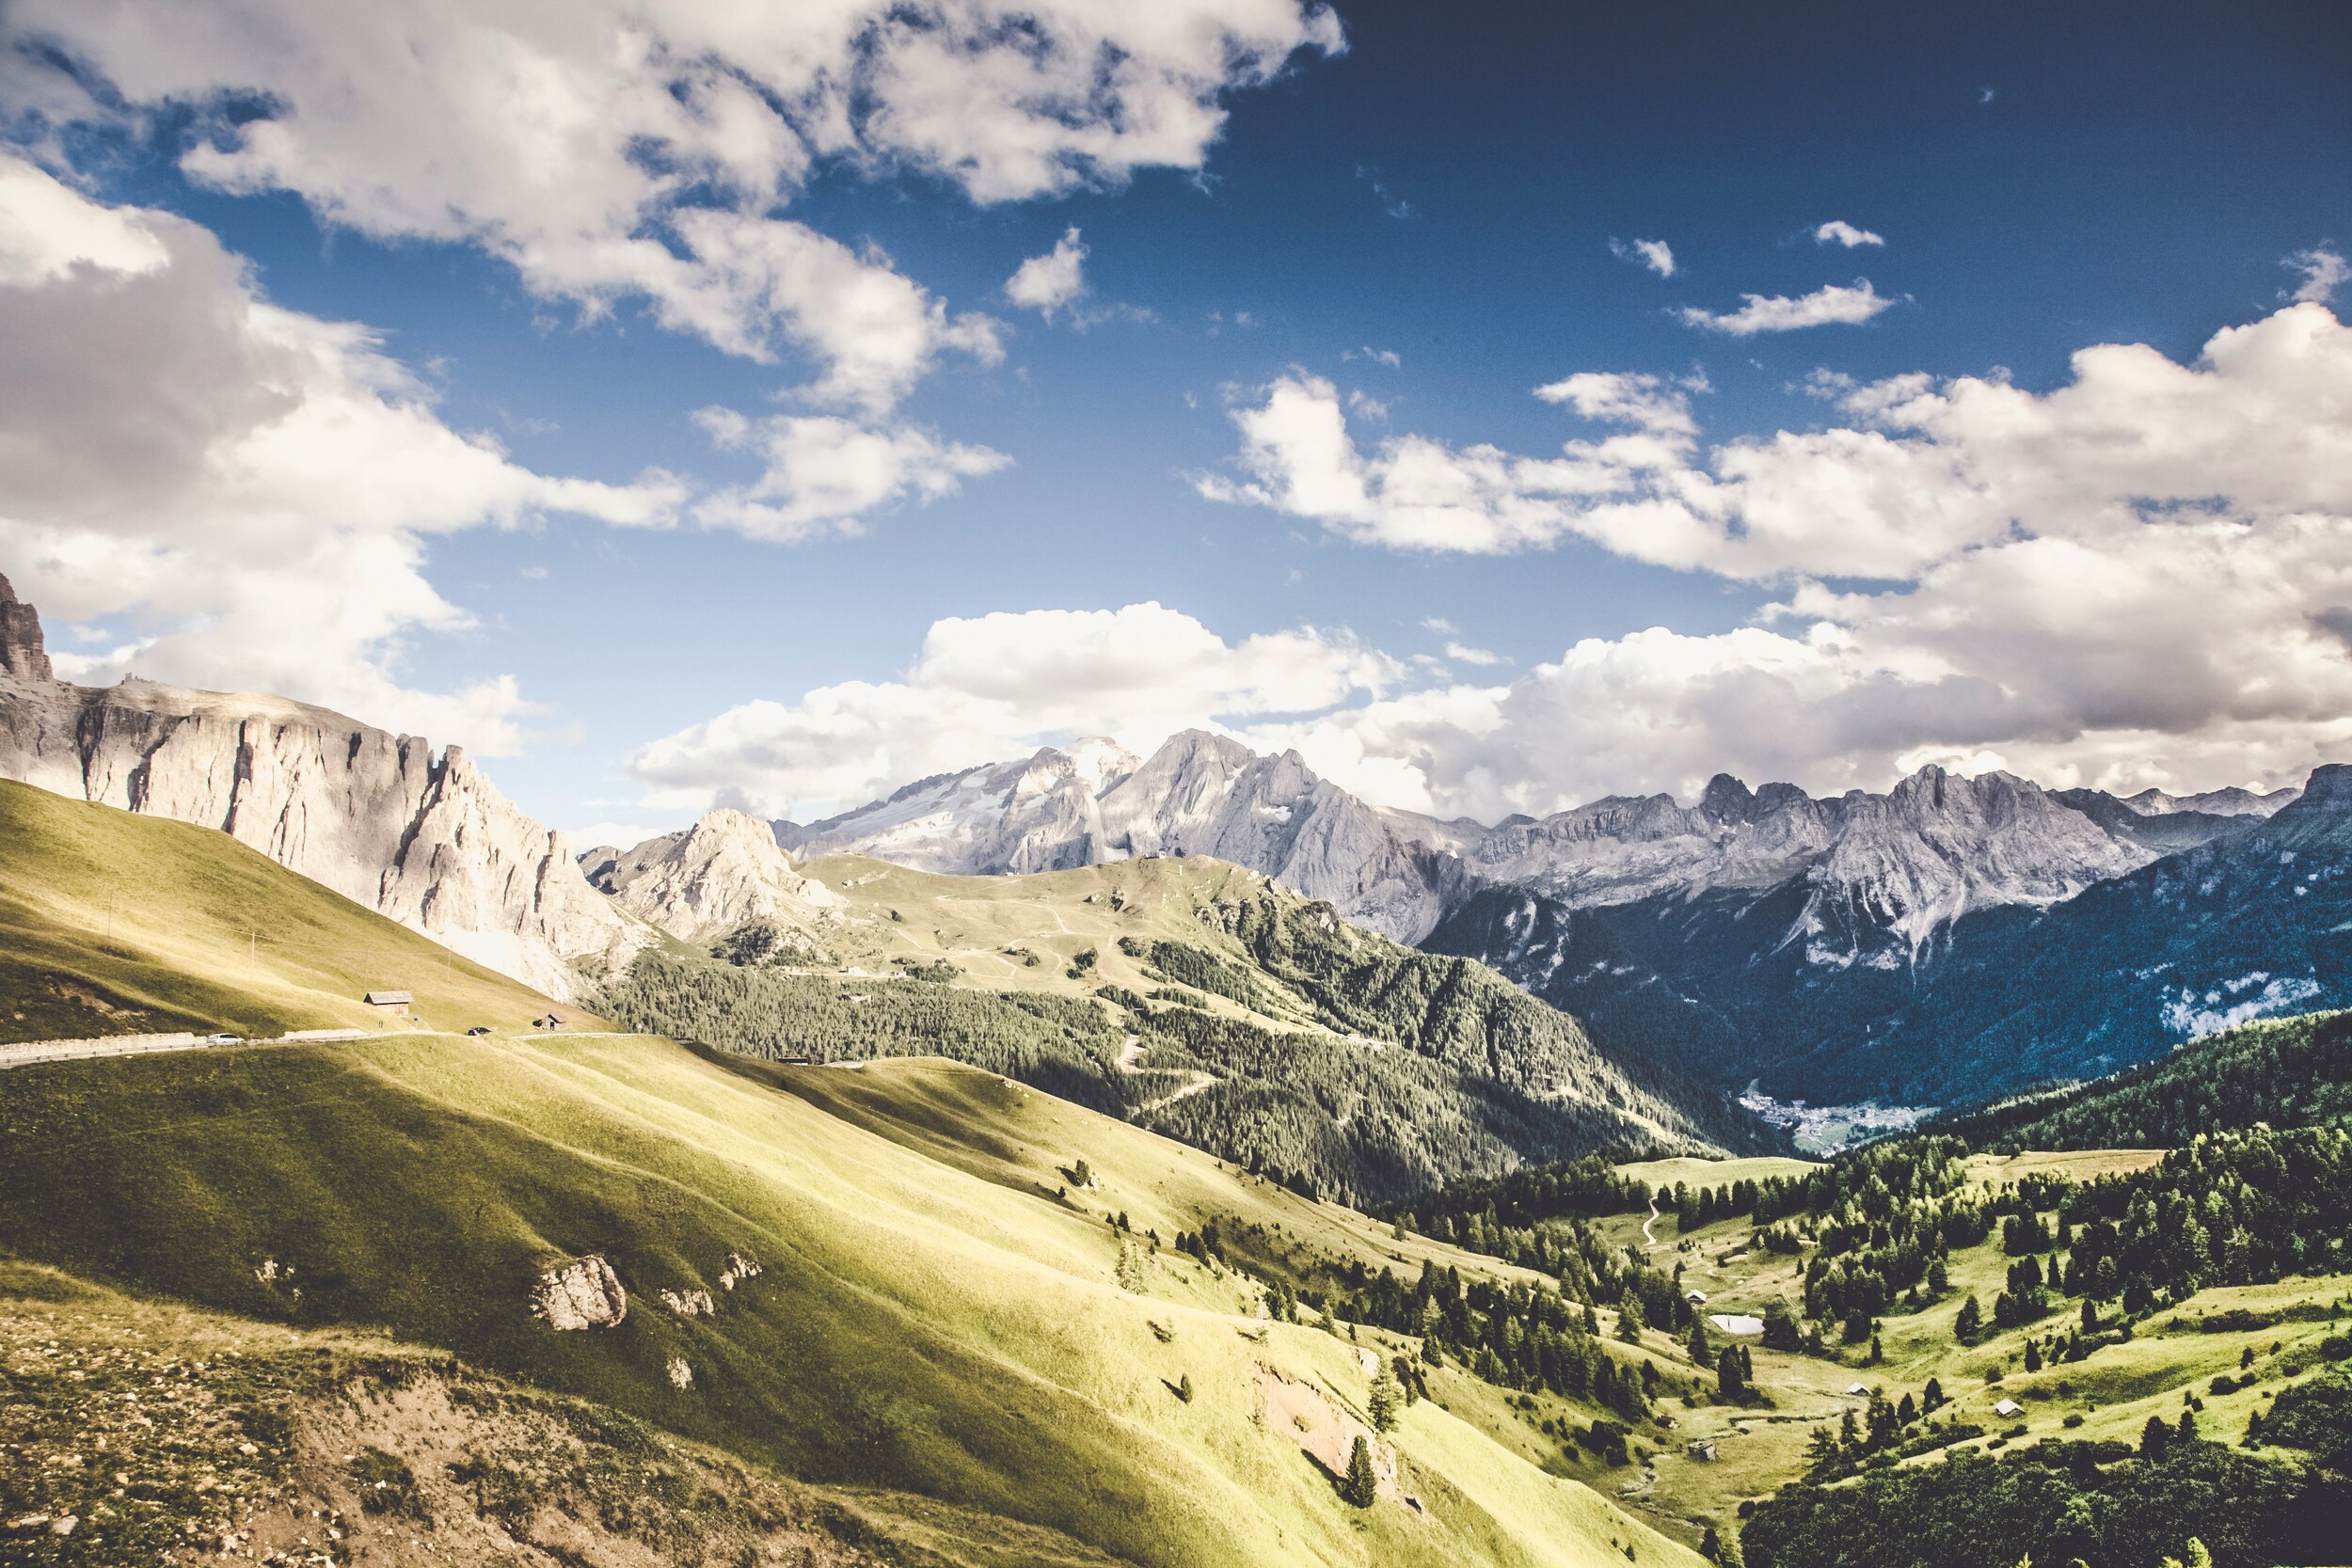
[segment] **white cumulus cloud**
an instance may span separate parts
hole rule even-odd
[[[695,0],[574,0],[566,5],[460,4],[453,0],[210,0],[159,7],[137,0],[20,0],[0,23],[14,97],[53,146],[62,125],[189,117],[182,166],[196,182],[231,192],[294,191],[326,220],[375,236],[477,244],[512,264],[532,292],[596,313],[641,298],[665,325],[759,360],[796,351],[814,365],[809,396],[879,417],[945,353],[995,357],[996,329],[985,317],[955,313],[875,251],[851,251],[785,212],[818,168],[910,169],[952,182],[979,203],[1016,200],[1124,181],[1142,166],[1199,167],[1223,126],[1226,91],[1269,80],[1298,52],[1344,49],[1337,18],[1294,0],[1173,0],[1142,8],[951,0],[747,6]],[[79,61],[75,76],[40,67],[49,52]]]
[[[1359,447],[1328,387],[1295,373],[1236,409],[1242,477],[1201,481],[1206,495],[1312,518],[1343,537],[1406,549],[1501,550],[1582,537],[1629,559],[1781,587],[1757,624],[1710,637],[1661,629],[1584,642],[1510,685],[1401,691],[1347,710],[1256,726],[1255,736],[1295,745],[1334,776],[1375,779],[1394,804],[1485,814],[1550,810],[1612,790],[1692,790],[1717,768],[1824,788],[1876,786],[1925,762],[2013,768],[2057,785],[2202,787],[2254,777],[2287,783],[2352,742],[2352,331],[2310,303],[2219,333],[2186,365],[2140,344],[2103,344],[2075,354],[2070,381],[2040,394],[1994,378],[1911,376],[1825,388],[1849,422],[1705,447],[1681,389],[1656,378],[1585,373],[1543,388],[1546,398],[1623,432],[1541,458],[1402,435]]]
[[[724,487],[697,499],[691,511],[697,523],[771,542],[789,543],[829,531],[854,532],[871,513],[912,500],[923,504],[955,493],[964,479],[991,474],[1011,464],[1009,457],[987,447],[946,441],[913,425],[873,427],[834,416],[783,416],[753,420],[723,406],[698,410],[694,420],[722,449],[753,453],[765,464],[761,477],[747,484]]]
[[[1069,228],[1049,253],[1025,259],[1003,288],[1008,299],[1017,306],[1038,309],[1049,322],[1056,311],[1088,293],[1081,270],[1089,249],[1081,243],[1079,228]]]
[[[56,622],[119,617],[137,629],[126,646],[58,660],[73,677],[103,682],[129,670],[200,687],[274,690],[347,709],[380,723],[498,751],[515,747],[529,705],[510,678],[493,675],[453,693],[415,689],[401,680],[402,651],[419,634],[464,632],[473,617],[437,594],[422,573],[428,539],[438,533],[566,512],[628,526],[672,522],[683,490],[660,473],[626,486],[544,476],[510,461],[490,438],[453,432],[435,413],[433,395],[360,325],[325,321],[271,304],[209,231],[167,213],[94,202],[28,163],[0,154],[0,558],[21,590]]]
[[[1883,236],[1875,232],[1861,229],[1843,220],[1831,220],[1819,225],[1812,233],[1817,244],[1826,245],[1835,243],[1848,248],[1863,246],[1883,246],[1885,242]]]
[[[628,762],[652,809],[684,813],[723,799],[771,815],[817,816],[863,803],[917,777],[1015,756],[1048,741],[1104,734],[1143,750],[1185,727],[1227,728],[1226,721],[1328,711],[1357,695],[1379,692],[1399,679],[1401,666],[1345,634],[1303,627],[1226,641],[1190,615],[1148,601],[1110,610],[1041,610],[941,620],[931,626],[911,668],[896,681],[845,683],[808,691],[791,702],[751,702],[642,748]]]
[[[1667,241],[1653,239],[1639,239],[1627,243],[1613,239],[1610,243],[1613,253],[1620,259],[1642,266],[1662,277],[1672,277],[1677,270],[1677,262]]]
[[[1852,286],[1829,285],[1803,296],[1769,296],[1743,293],[1741,309],[1719,314],[1697,308],[1684,308],[1680,313],[1686,325],[1736,337],[1802,329],[1827,325],[1859,325],[1874,318],[1897,303],[1895,299],[1878,294],[1867,278],[1858,278]]]

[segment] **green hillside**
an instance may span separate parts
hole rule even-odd
[[[1523,993],[1478,962],[1421,953],[1341,922],[1330,910],[1239,867],[1206,860],[1150,860],[1019,878],[946,878],[846,856],[805,868],[847,903],[822,955],[789,945],[749,964],[648,953],[605,989],[599,1006],[628,1025],[752,1054],[833,1060],[911,1053],[945,1053],[1150,1126],[1307,1190],[1359,1200],[1401,1197],[1440,1183],[1601,1148],[1665,1154],[1769,1148],[1772,1132],[1720,1095],[1693,1088],[1631,1053],[1602,1051],[1574,1019]]]
[[[929,1060],[801,1069],[707,1057],[658,1039],[599,1036],[484,1041],[403,1036],[332,1047],[283,1046],[24,1068],[0,1075],[0,1115],[11,1153],[0,1174],[0,1248],[99,1285],[316,1335],[364,1329],[457,1355],[465,1369],[611,1410],[811,1486],[853,1489],[857,1507],[891,1531],[960,1543],[982,1514],[1135,1564],[1497,1563],[1692,1562],[1683,1549],[1575,1482],[1543,1474],[1505,1394],[1451,1367],[1433,1369],[1397,1432],[1398,1483],[1368,1509],[1349,1505],[1306,1449],[1367,1407],[1372,1379],[1359,1354],[1412,1354],[1409,1338],[1269,1319],[1265,1290],[1233,1262],[1176,1249],[1180,1233],[1255,1234],[1266,1247],[1405,1270],[1428,1260],[1499,1280],[1528,1276],[1308,1200],[1163,1138],[975,1069]],[[628,1293],[618,1324],[561,1332],[532,1310],[542,1277],[593,1253],[606,1259]]]
[[[384,1016],[359,1000],[371,989],[409,990],[426,1024],[456,1032],[474,1025],[518,1029],[548,1006],[546,998],[279,866],[220,832],[65,799],[22,784],[0,783],[0,1042],[185,1031],[268,1037],[297,1029],[387,1026]]]
[[[1984,1148],[2007,1150],[2178,1146],[2204,1132],[2262,1123],[2280,1128],[2321,1124],[2352,1117],[2352,1013],[2328,1012],[2250,1023],[2185,1043],[2153,1063],[2063,1090],[2030,1096],[1939,1121],[1936,1125]]]
[[[2352,1506],[2340,1482],[2352,1416],[2352,1139],[2333,1127],[2209,1131],[2182,1148],[1980,1153],[1948,1133],[1891,1139],[1815,1165],[1681,1160],[1607,1167],[1588,1159],[1418,1199],[1404,1220],[1507,1261],[1598,1281],[1612,1259],[1653,1327],[1716,1354],[1739,1346],[1742,1386],[1660,1404],[1676,1427],[1633,1424],[1661,1451],[1613,1489],[1657,1522],[1738,1520],[1746,1560],[1759,1568],[2012,1568],[2020,1557],[2103,1568],[2155,1568],[2198,1538],[2223,1568],[2330,1561],[2328,1522]],[[1760,1319],[1762,1336],[1727,1334],[1717,1315]]]

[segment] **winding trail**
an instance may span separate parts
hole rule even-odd
[[[1652,1227],[1661,1215],[1653,1196],[1648,1201],[1648,1217],[1644,1221],[1643,1229],[1646,1251],[1654,1251],[1659,1245]]]
[[[1138,1105],[1135,1114],[1139,1117],[1150,1114],[1216,1086],[1220,1081],[1211,1074],[1198,1069],[1146,1069],[1137,1065],[1145,1050],[1139,1037],[1130,1036],[1124,1039],[1118,1059],[1120,1071],[1130,1076],[1139,1077],[1149,1073],[1172,1073],[1184,1069],[1191,1080],[1169,1094]]]

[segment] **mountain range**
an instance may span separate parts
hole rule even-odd
[[[2103,997],[2095,1026],[2046,1006],[2020,1020],[2000,1000],[2022,948],[2053,975],[2097,954],[2120,975],[2149,969],[2180,933],[2147,910],[2082,945],[2122,888],[2229,857],[2278,813],[2305,827],[2337,819],[2333,786],[2294,814],[2301,791],[2053,791],[2001,771],[1970,778],[1928,766],[1888,790],[1816,798],[1795,785],[1715,777],[1689,806],[1666,795],[1608,798],[1543,817],[1515,816],[1491,825],[1379,808],[1318,777],[1295,752],[1261,756],[1234,740],[1196,731],[1178,735],[1143,759],[1104,739],[919,781],[868,806],[815,823],[776,822],[776,840],[798,855],[859,852],[937,872],[989,875],[1159,854],[1213,856],[1255,868],[1392,938],[1484,961],[1612,1037],[1708,1080],[1793,1097],[1966,1101],[2046,1077],[2106,1072],[2229,1021],[2334,995],[2332,980],[2283,934],[2231,973],[2196,979],[2194,1006],[2101,972],[2065,974],[2063,994]],[[2278,932],[2301,931],[2318,904],[2280,912]]]
[[[1888,790],[1816,798],[1794,784],[1714,777],[1689,805],[1659,793],[1488,824],[1381,808],[1318,776],[1295,751],[1264,756],[1228,737],[1188,730],[1142,758],[1104,738],[921,780],[862,808],[807,825],[715,811],[683,832],[580,853],[507,801],[464,753],[279,697],[196,691],[134,679],[102,689],[55,680],[36,613],[0,579],[0,773],[68,796],[218,828],[284,864],[487,966],[560,998],[579,997],[665,936],[703,947],[749,922],[769,923],[819,952],[842,921],[839,893],[800,869],[814,858],[849,853],[959,877],[1021,875],[1160,856],[1215,858],[1260,872],[1369,929],[1434,953],[1478,959],[1590,1026],[1597,1039],[1714,1087],[1793,1099],[1965,1104],[2037,1082],[2112,1071],[2234,1021],[2352,1000],[2334,952],[2332,847],[2352,803],[2326,768],[2310,791],[2115,794],[1925,768]]]

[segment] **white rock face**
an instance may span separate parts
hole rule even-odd
[[[798,874],[767,823],[736,810],[711,811],[685,832],[653,838],[626,852],[592,851],[581,860],[595,885],[635,915],[688,942],[707,942],[753,920],[769,919],[813,934],[826,925],[844,903],[837,893]]]
[[[1026,874],[1157,854],[1205,854],[1255,868],[1311,896],[1329,899],[1360,923],[1408,940],[1427,933],[1441,913],[1441,874],[1422,863],[1430,858],[1397,835],[1381,813],[1311,773],[1295,752],[1265,758],[1231,740],[1192,730],[1172,737],[1143,763],[1107,740],[1082,741],[1067,752],[1048,748],[1019,763],[979,768],[919,782],[877,803],[814,825],[775,824],[777,840],[802,857],[852,851],[939,873],[971,875]]]
[[[2173,796],[2153,788],[2122,799],[2123,804],[2144,816],[2163,816],[2185,812],[2198,812],[2211,815],[2266,818],[2300,797],[2301,788],[2290,786],[2263,795],[2238,786],[2184,796]]]
[[[786,822],[773,825],[777,842],[802,855],[826,854],[849,849],[925,870],[952,874],[1007,875],[1067,869],[1116,857],[1105,847],[1100,805],[1102,797],[1135,769],[1137,760],[1112,741],[1082,741],[1068,752],[1046,748],[1022,762],[983,766],[918,782],[856,812],[805,828]]]
[[[648,930],[587,886],[564,839],[509,803],[456,746],[437,756],[428,741],[374,729],[332,711],[262,694],[204,692],[135,680],[98,689],[0,672],[0,774],[64,795],[219,829],[287,866],[483,964],[566,1001],[580,989],[575,960],[623,961],[650,937]]]
[[[542,1275],[533,1293],[533,1311],[559,1332],[616,1325],[627,1318],[627,1297],[621,1282],[604,1256],[592,1254]]]
[[[1930,767],[1887,792],[1816,800],[1790,784],[1748,786],[1720,775],[1690,807],[1667,796],[1606,799],[1540,819],[1518,816],[1493,826],[1376,809],[1315,776],[1295,752],[1266,758],[1230,739],[1190,731],[1172,737],[1139,765],[1121,753],[1105,766],[1103,741],[1078,749],[924,781],[882,802],[810,827],[776,824],[778,839],[800,854],[853,851],[944,873],[999,874],[1051,869],[1154,853],[1205,854],[1241,863],[1336,906],[1349,918],[1407,942],[1424,937],[1450,905],[1481,885],[1531,889],[1577,909],[1720,889],[1763,891],[1804,880],[1811,898],[1790,939],[1867,931],[1885,938],[1880,959],[1918,945],[1968,909],[2009,904],[2048,905],[2145,863],[2156,854],[2029,783],[2000,772],[1971,780]],[[1856,948],[1823,961],[1869,957]]]

